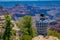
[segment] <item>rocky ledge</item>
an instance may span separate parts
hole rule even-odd
[[[56,38],[58,37],[51,36],[47,36],[45,37],[41,35],[38,36],[33,38],[32,40],[60,40],[60,39]]]

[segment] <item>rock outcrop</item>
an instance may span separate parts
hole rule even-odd
[[[56,38],[58,37],[51,36],[47,36],[45,37],[41,35],[38,36],[33,38],[32,40],[60,40],[60,39]]]

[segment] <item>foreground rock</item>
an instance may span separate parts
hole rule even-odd
[[[41,35],[38,36],[33,38],[32,40],[60,40],[60,39],[56,38],[58,37],[48,36],[45,37]]]

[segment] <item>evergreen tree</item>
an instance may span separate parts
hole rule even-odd
[[[9,15],[5,15],[6,24],[5,29],[3,36],[3,40],[10,40],[11,30],[12,30],[11,19]]]
[[[20,40],[28,40],[29,39],[30,40],[34,37],[36,36],[36,31],[35,33],[36,29],[35,31],[34,28],[32,26],[32,17],[30,16],[26,16],[28,15],[25,16],[21,19],[20,19],[18,24],[16,24],[20,27],[20,31],[22,31],[22,38],[21,36],[22,39]],[[27,37],[24,37],[25,36]]]

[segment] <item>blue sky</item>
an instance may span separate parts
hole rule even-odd
[[[48,2],[44,1],[16,1],[18,2],[14,1],[10,1],[8,2],[6,1],[2,1],[4,2],[0,2],[0,7],[1,5],[7,7],[12,7],[16,5],[17,4],[35,4],[41,6],[55,6],[53,5],[57,6],[60,6],[60,2],[58,1],[59,2],[53,1],[46,1]]]
[[[22,4],[19,2],[11,2],[13,1],[56,1],[52,3],[50,2],[51,3],[48,2],[44,2],[46,3],[42,2],[42,6],[43,5],[47,4],[48,5],[52,4],[56,4],[56,3],[60,5],[60,1],[60,0],[0,0],[0,5],[8,7],[13,6],[15,5],[13,4]],[[41,5],[40,3],[35,3],[39,5],[40,4]],[[55,2],[58,1],[59,1],[59,2]],[[30,4],[32,4],[31,2]],[[22,2],[22,3],[23,3],[24,2]],[[27,2],[25,2],[25,3],[26,3]],[[8,6],[8,4],[9,4],[9,5]]]
[[[60,0],[0,0],[1,1],[60,1]]]

